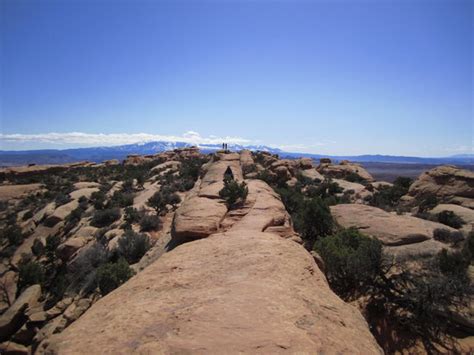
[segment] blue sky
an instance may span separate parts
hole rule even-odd
[[[347,1],[183,1],[88,1],[2,0],[0,24],[1,38],[0,149],[58,148],[123,143],[157,137],[173,139],[192,136],[195,141],[226,140],[280,146],[287,150],[332,154],[379,154],[439,156],[473,152],[474,123],[473,114],[473,1],[447,0]]]

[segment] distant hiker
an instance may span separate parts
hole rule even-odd
[[[229,180],[234,180],[234,176],[232,171],[230,167],[231,166],[228,166],[224,174],[224,180],[231,181]]]
[[[222,149],[225,150],[225,143],[222,143]]]

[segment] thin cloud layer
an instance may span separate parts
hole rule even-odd
[[[126,133],[100,134],[78,132],[58,133],[54,132],[37,134],[0,134],[0,143],[36,143],[56,145],[58,146],[65,145],[98,146],[105,146],[140,143],[144,143],[153,141],[182,142],[193,144],[219,144],[223,142],[238,144],[248,144],[252,142],[246,138],[228,136],[224,137],[211,136],[205,137],[194,131],[186,131],[182,136],[164,135],[160,135],[141,133],[128,134]]]

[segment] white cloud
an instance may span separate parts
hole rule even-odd
[[[20,144],[23,143],[37,143],[55,145],[107,146],[148,142],[153,141],[168,141],[172,142],[176,141],[194,144],[219,144],[223,142],[238,144],[248,144],[252,142],[246,138],[228,136],[224,137],[218,137],[214,136],[204,137],[197,132],[191,131],[186,131],[182,136],[165,135],[161,135],[142,133],[126,134],[128,133],[98,134],[78,132],[58,133],[54,132],[37,134],[0,134],[0,143]]]

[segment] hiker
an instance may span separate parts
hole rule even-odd
[[[228,166],[224,174],[224,180],[234,180],[234,176],[231,168],[229,167],[231,166]]]

